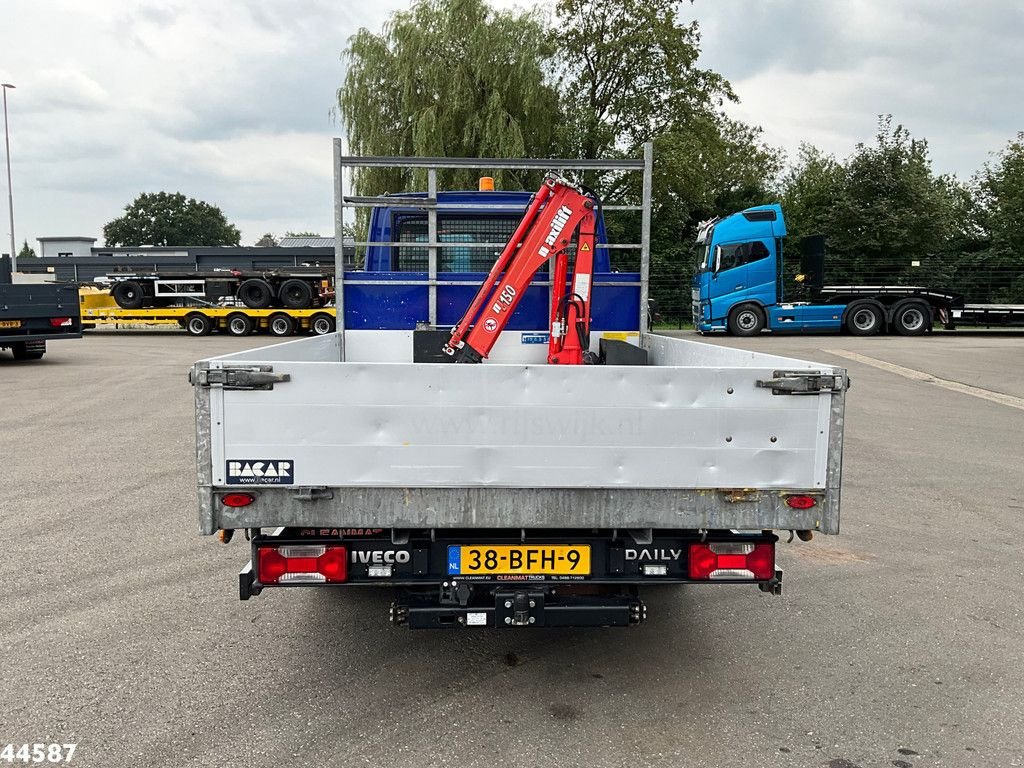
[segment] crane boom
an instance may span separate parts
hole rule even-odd
[[[594,194],[556,174],[549,173],[528,207],[523,217],[464,315],[454,328],[444,351],[458,362],[479,362],[488,356],[536,273],[550,259],[554,258],[553,281],[557,297],[552,306],[548,362],[556,364],[582,364],[588,356],[591,294],[596,223],[595,209],[601,204]],[[578,229],[579,236],[570,290],[563,296],[569,277],[569,256],[567,248]]]

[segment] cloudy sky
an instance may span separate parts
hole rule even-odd
[[[220,205],[250,245],[265,231],[332,230],[330,137],[340,132],[331,117],[334,94],[344,75],[338,53],[360,25],[378,29],[390,11],[408,4],[399,0],[4,0],[0,42],[0,80],[18,86],[9,95],[17,241],[60,235],[102,236],[102,227],[141,191],[178,191]],[[842,156],[873,135],[876,114],[888,113],[930,142],[936,170],[968,176],[1024,126],[1024,5],[1017,1],[853,0],[844,3],[786,0],[697,0],[681,10],[704,27],[703,64],[728,76],[741,99],[732,114],[763,127],[768,140],[792,153],[803,140]],[[5,211],[0,231],[9,232]]]

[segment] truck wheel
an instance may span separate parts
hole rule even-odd
[[[41,342],[21,342],[15,343],[10,347],[15,360],[23,361],[36,360],[41,359],[44,355],[46,350],[45,341]]]
[[[242,337],[250,335],[253,331],[255,326],[253,319],[247,315],[242,313],[235,313],[228,316],[226,323],[226,330],[230,335]]]
[[[188,334],[194,336],[205,336],[210,334],[213,328],[212,322],[206,315],[199,313],[192,313],[185,318],[185,329]]]
[[[755,305],[744,305],[732,310],[728,320],[728,328],[731,334],[737,336],[756,336],[765,328],[765,316],[763,311]]]
[[[853,307],[848,311],[846,319],[846,328],[851,335],[860,336],[871,336],[879,333],[883,323],[883,316],[879,308],[871,304],[861,304]]]
[[[305,281],[297,279],[289,279],[280,286],[279,297],[282,304],[286,307],[294,309],[303,309],[308,308],[312,305],[313,297],[313,290],[309,283]]]
[[[295,330],[295,320],[289,315],[283,313],[279,313],[271,316],[268,323],[268,331],[272,336],[281,337],[291,336]]]
[[[924,334],[931,326],[930,308],[920,302],[910,302],[899,307],[896,311],[893,318],[893,324],[897,333],[904,336],[916,336]]]
[[[273,299],[273,291],[269,283],[263,279],[255,278],[251,278],[242,282],[238,289],[237,294],[238,298],[248,307],[254,309],[263,309],[269,307]]]
[[[310,325],[312,332],[316,335],[326,335],[334,332],[335,328],[335,319],[326,314],[321,313],[313,316]]]
[[[144,293],[142,285],[139,282],[130,280],[117,283],[111,290],[111,294],[118,306],[125,309],[137,309],[143,307],[144,297]]]

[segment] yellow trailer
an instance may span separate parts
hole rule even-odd
[[[321,335],[333,332],[335,328],[335,308],[297,309],[278,308],[266,309],[253,309],[243,306],[190,306],[125,309],[118,306],[109,293],[84,287],[80,291],[81,315],[84,328],[106,325],[126,328],[177,325],[193,336],[206,336],[215,330],[237,336],[247,336],[261,331],[274,336],[283,337],[305,332]]]

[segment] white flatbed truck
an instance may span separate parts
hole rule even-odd
[[[848,379],[843,368],[649,333],[644,311],[627,339],[647,351],[647,365],[548,365],[536,331],[504,334],[484,365],[415,362],[418,329],[347,330],[199,361],[189,373],[195,390],[200,531],[229,541],[235,531],[244,530],[252,556],[238,578],[242,600],[270,589],[283,597],[289,588],[386,586],[394,590],[391,621],[414,628],[632,625],[647,616],[640,590],[648,584],[746,584],[779,594],[783,575],[774,558],[778,532],[838,534],[839,530],[843,416]],[[428,169],[432,187],[437,169],[460,166],[572,169],[577,161],[519,161],[343,157],[335,144],[338,230],[344,206],[373,203],[342,194],[343,171],[362,164],[401,164]],[[609,170],[644,174],[640,293],[646,288],[651,150],[643,159],[605,163]],[[620,337],[620,332],[595,329],[592,340]],[[428,244],[433,262],[441,245],[432,232]],[[338,296],[348,298],[339,274]]]

